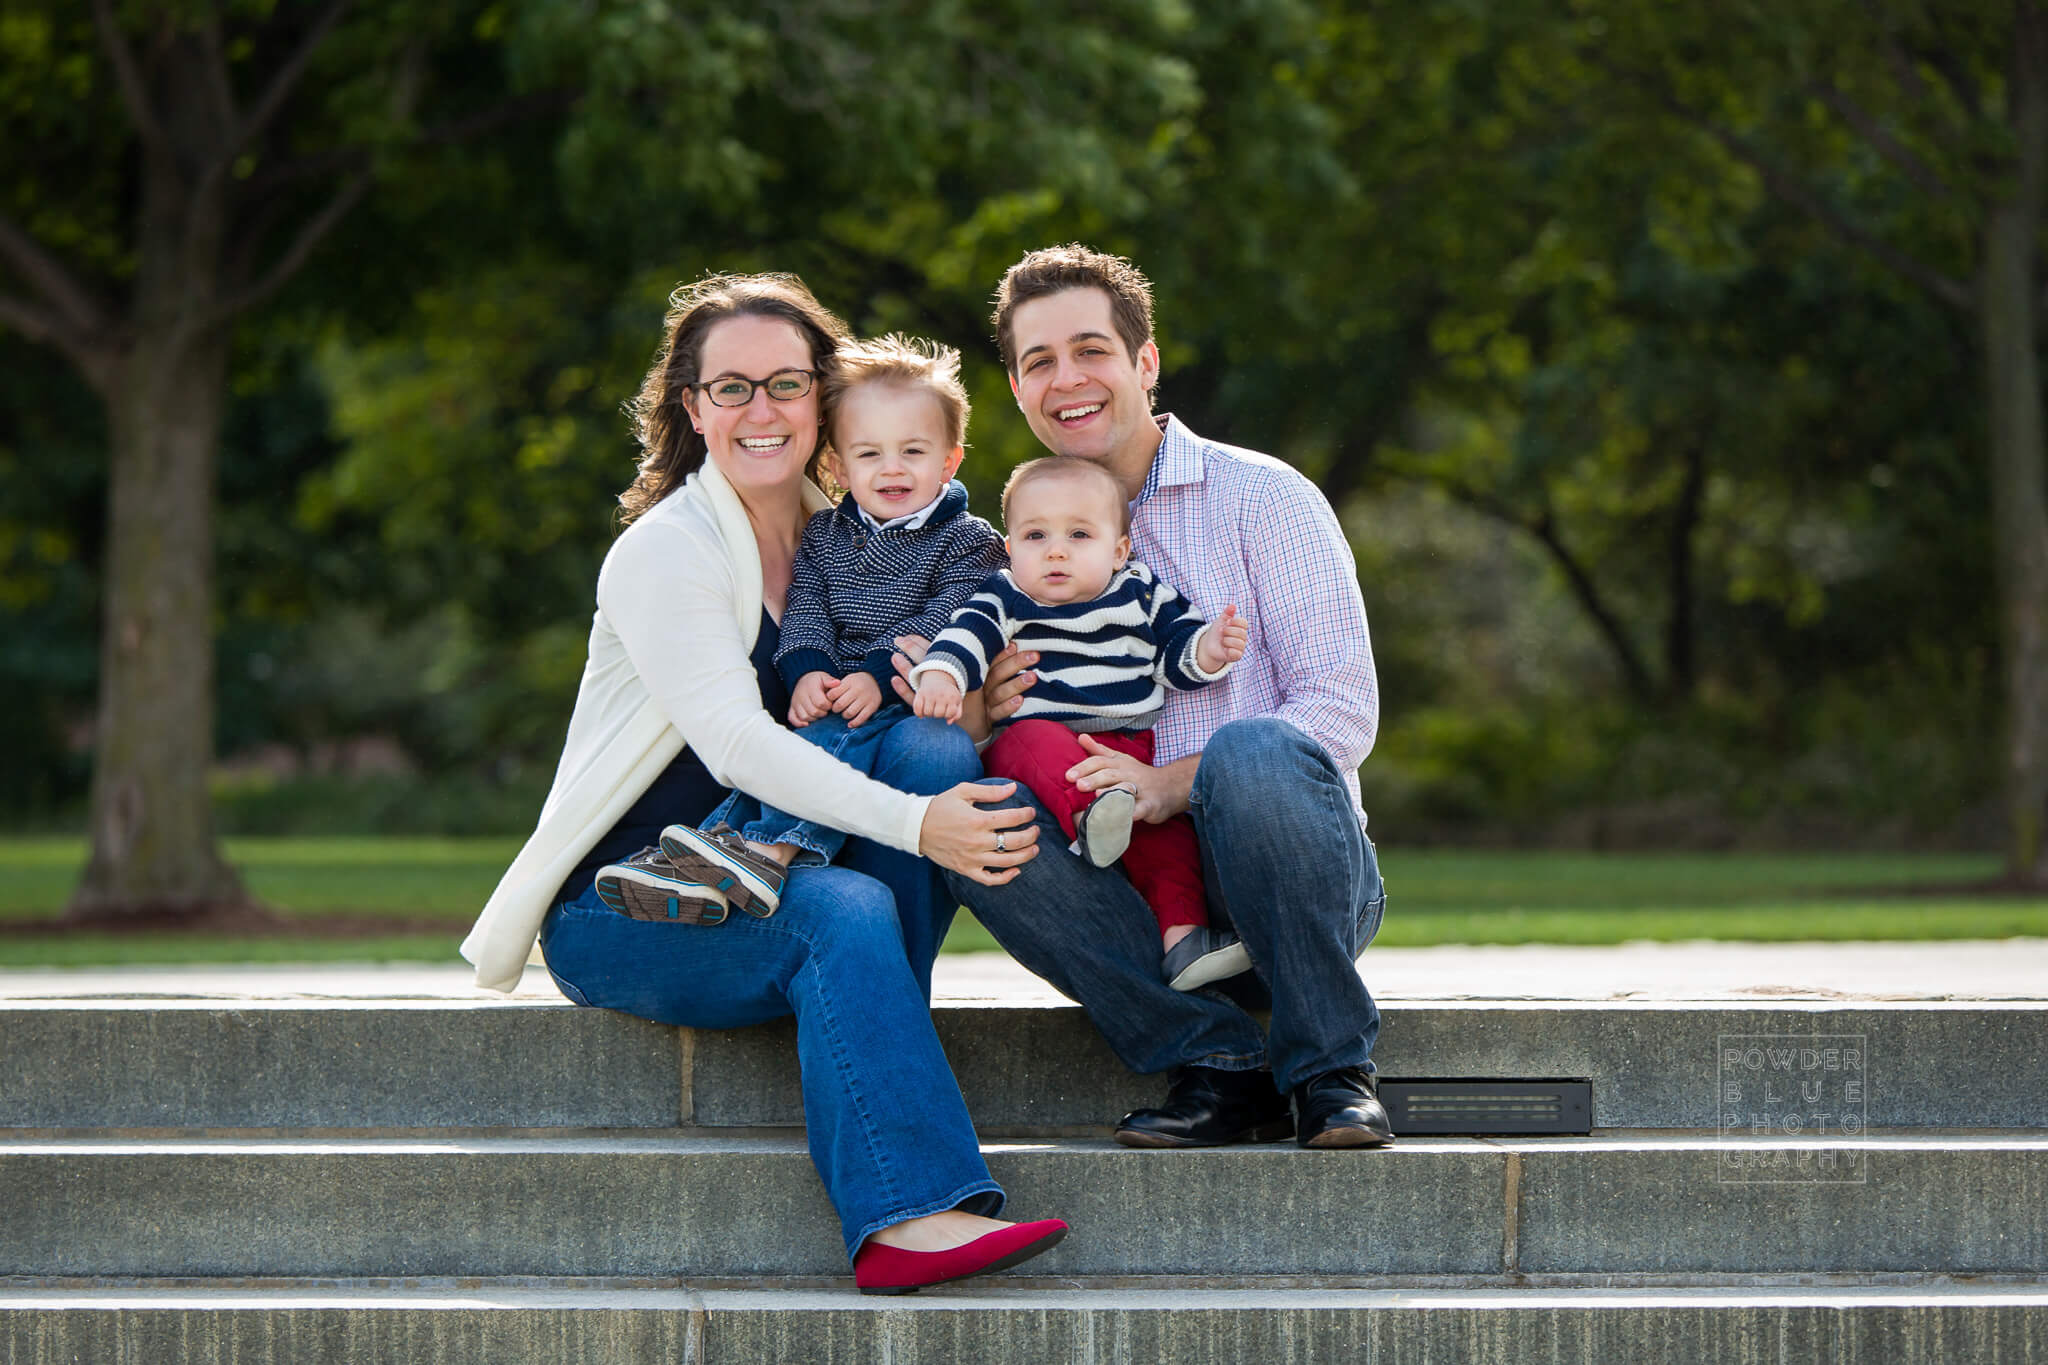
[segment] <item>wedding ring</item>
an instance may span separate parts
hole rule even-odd
[[[995,838],[995,850],[998,852],[1006,852],[1005,831],[997,830]]]

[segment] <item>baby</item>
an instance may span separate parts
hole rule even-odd
[[[893,697],[895,636],[936,634],[1006,556],[996,528],[967,510],[967,489],[952,479],[962,461],[969,406],[955,349],[892,335],[842,347],[823,386],[831,472],[849,494],[837,508],[815,514],[807,524],[795,558],[774,665],[791,690],[790,723],[800,734],[863,772],[871,772],[884,733],[912,712]],[[596,883],[603,899],[718,895],[731,905],[757,915],[773,914],[792,863],[823,864],[839,855],[845,833],[795,816],[736,792],[697,829],[671,824],[661,835],[662,859],[644,858],[600,869]]]
[[[1156,579],[1144,564],[1130,560],[1129,511],[1120,483],[1101,465],[1072,456],[1053,456],[1019,466],[1003,490],[1010,568],[991,575],[911,671],[916,714],[958,720],[964,693],[982,686],[989,661],[1010,641],[1038,653],[1037,680],[983,757],[987,774],[1024,782],[1056,817],[1078,853],[1100,868],[1119,860],[1157,919],[1165,950],[1164,975],[1174,989],[1187,991],[1245,970],[1250,964],[1239,939],[1209,929],[1195,831],[1185,813],[1161,824],[1134,822],[1135,792],[1126,785],[1085,793],[1064,775],[1087,756],[1077,732],[1150,765],[1155,754],[1151,726],[1162,708],[1166,686],[1189,691],[1220,679],[1245,652],[1249,625],[1229,605],[1216,623],[1205,622],[1172,587]]]

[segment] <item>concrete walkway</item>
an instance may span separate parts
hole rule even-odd
[[[1360,963],[1367,982],[1382,1002],[1453,1000],[1683,1001],[1801,999],[1828,1000],[2048,1000],[2048,938],[1995,941],[1848,943],[1634,943],[1611,947],[1475,946],[1371,949]],[[0,969],[0,1000],[105,998],[382,999],[506,999],[474,987],[466,967],[423,964],[375,965],[324,964],[70,969]],[[1062,998],[1001,953],[942,956],[935,971],[935,994],[940,1000],[1057,1003]],[[530,967],[514,1000],[556,1004],[563,1000],[544,971]]]

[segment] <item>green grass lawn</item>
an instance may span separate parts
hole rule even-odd
[[[1962,889],[1997,874],[1996,859],[1979,855],[1755,854],[1617,854],[1381,849],[1390,905],[1378,943],[1397,947],[1455,943],[1615,943],[1635,939],[1840,940],[1990,938],[2048,935],[2048,896],[1979,896]],[[298,916],[339,913],[445,923],[445,932],[342,939],[242,939],[90,934],[0,937],[0,966],[249,961],[454,961],[456,945],[518,846],[515,839],[231,839],[227,849],[258,896]],[[0,921],[44,918],[59,912],[81,865],[84,846],[73,838],[0,839]],[[995,947],[986,932],[963,916],[947,945],[955,951]]]

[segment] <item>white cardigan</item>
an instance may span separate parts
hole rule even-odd
[[[694,748],[715,779],[781,809],[901,850],[916,852],[929,797],[906,795],[866,777],[785,729],[764,708],[750,654],[758,636],[763,592],[757,543],[738,493],[708,459],[683,485],[630,525],[615,541],[600,571],[588,656],[557,773],[536,828],[507,871],[460,949],[482,988],[511,991],[529,960],[537,961],[537,931],[563,880],[686,746]],[[831,505],[808,481],[802,494],[806,514]]]

